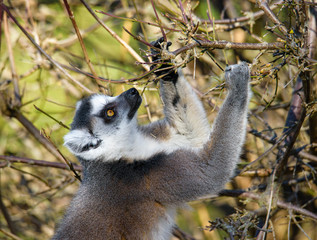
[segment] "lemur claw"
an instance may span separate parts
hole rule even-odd
[[[163,60],[162,59],[162,55],[163,51],[169,51],[169,47],[173,44],[169,41],[165,44],[163,44],[164,42],[164,38],[162,37],[155,41],[151,42],[151,45],[157,49],[152,48],[151,50],[152,58],[152,63],[158,63],[162,62],[163,64],[155,71],[155,75],[162,78],[163,80],[170,81],[172,80],[174,82],[177,77],[177,72],[172,68],[170,67],[173,65],[168,64],[164,64],[165,62],[167,63],[171,63],[171,59]],[[150,67],[151,70],[157,66],[154,64]],[[156,50],[160,48],[160,51]]]
[[[250,70],[247,63],[243,62],[238,64],[232,65],[226,67],[225,72],[226,83],[228,87],[232,89],[237,90],[240,92],[244,91],[248,86],[248,82],[250,78]]]

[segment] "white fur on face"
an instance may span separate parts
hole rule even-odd
[[[159,141],[143,134],[138,130],[136,116],[130,121],[126,119],[121,121],[119,125],[109,130],[103,124],[101,120],[97,120],[94,124],[94,130],[95,136],[93,136],[87,131],[83,129],[73,130],[64,137],[65,144],[73,154],[86,160],[99,160],[107,162],[117,161],[123,158],[129,161],[147,160],[149,158],[157,154],[162,152],[167,154],[186,146],[194,150],[199,148],[191,148],[192,144],[190,140],[183,136],[174,133],[172,138],[167,141]],[[83,147],[89,144],[96,145],[100,140],[101,142],[97,148],[92,148],[86,151],[79,151]],[[75,148],[71,146],[76,146]]]
[[[68,147],[68,148],[73,154],[78,155],[78,154],[84,147],[88,145],[92,146],[96,146],[98,144],[99,140],[99,139],[90,134],[89,132],[84,130],[85,129],[81,129],[77,130],[73,130],[64,136],[64,145]]]
[[[183,118],[173,115],[174,124],[177,128],[169,126],[169,138],[165,140],[161,141],[145,134],[139,131],[136,116],[129,120],[125,117],[121,116],[122,118],[117,121],[113,124],[108,125],[98,118],[91,119],[92,127],[92,133],[85,129],[73,130],[65,136],[65,145],[69,148],[71,152],[77,156],[87,160],[116,161],[122,159],[126,159],[130,161],[146,160],[155,155],[162,152],[168,154],[183,147],[194,150],[201,148],[208,139],[210,132],[210,128],[201,104],[196,96],[192,94],[192,90],[187,82],[183,78],[179,78],[178,86],[181,96],[194,96],[193,100],[187,103],[188,112],[183,112],[181,107],[178,114],[185,115],[186,122]],[[111,97],[103,95],[93,95],[90,100],[91,107],[92,107],[90,115],[93,116],[97,114],[109,103],[115,101],[117,97]],[[85,146],[89,144],[93,146],[100,145],[90,148],[85,151],[80,151]]]
[[[104,95],[96,95],[92,96],[91,100],[90,100],[92,108],[91,113],[91,115],[94,115],[98,113],[109,103],[115,101],[117,97],[113,97]]]

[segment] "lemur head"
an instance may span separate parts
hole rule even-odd
[[[115,97],[111,97],[106,95],[95,94],[83,99],[77,103],[75,116],[71,125],[71,130],[64,138],[65,143],[64,144],[70,151],[80,159],[90,160],[114,161],[121,158],[120,153],[123,147],[129,145],[133,139],[133,134],[137,127],[136,113],[142,101],[142,99],[135,88],[132,88]]]

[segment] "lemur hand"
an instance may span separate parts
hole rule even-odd
[[[157,48],[162,50],[160,51],[155,50],[157,49],[151,49],[152,57],[152,62],[162,62],[171,63],[170,57],[169,59],[168,57],[165,59],[161,57],[163,56],[165,50],[165,54],[169,52],[169,47],[173,44],[170,42],[164,42],[164,38],[162,37],[157,40],[150,43]],[[162,64],[160,68],[155,71],[155,75],[158,77],[162,76],[162,79],[166,81],[176,81],[178,77],[177,71],[175,71],[175,70],[171,64]],[[151,65],[151,70],[157,66],[158,65]]]
[[[242,63],[228,66],[225,70],[225,77],[227,86],[231,91],[242,94],[248,92],[248,86],[250,75],[250,71],[248,66],[247,63],[243,62]]]

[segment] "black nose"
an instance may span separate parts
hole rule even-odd
[[[127,90],[127,94],[134,95],[138,95],[138,91],[134,88],[130,88],[132,89]]]
[[[135,88],[132,88],[128,90],[121,94],[129,101],[130,101],[134,99],[137,99],[139,97],[139,93],[138,92]]]

